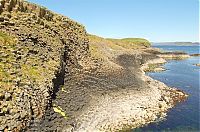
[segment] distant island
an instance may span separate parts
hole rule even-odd
[[[152,45],[172,45],[185,46],[191,46],[200,45],[200,43],[198,42],[152,42]]]

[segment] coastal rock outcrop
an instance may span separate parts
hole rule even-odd
[[[198,57],[200,56],[200,54],[192,54],[189,56],[193,56]]]
[[[84,65],[84,69],[66,79],[62,89],[57,92],[57,95],[53,102],[56,107],[47,111],[42,122],[31,127],[29,131],[73,131],[77,132],[88,131],[117,131],[140,127],[145,124],[152,122],[159,118],[165,118],[167,110],[173,107],[178,102],[185,100],[187,96],[184,92],[175,88],[171,88],[162,83],[151,78],[145,75],[142,67],[150,63],[152,64],[157,63],[166,62],[164,59],[160,58],[154,54],[146,52],[145,51],[143,46],[139,47],[137,43],[130,43],[131,45],[122,46],[103,38],[98,37],[96,38],[90,38],[89,47],[90,54],[95,61],[88,60],[87,64]],[[54,112],[55,108],[59,113]],[[93,65],[93,68],[88,67]],[[131,47],[131,49],[124,47]]]
[[[184,52],[180,51],[172,51],[174,52],[163,51],[157,48],[147,48],[143,50],[145,51],[145,52],[153,54],[161,58],[163,58],[169,60],[179,60],[186,59],[190,57],[190,55]]]
[[[34,4],[20,0],[1,0],[0,3],[0,57],[0,130],[8,130],[17,131],[22,129],[29,125],[32,122],[41,119],[53,95],[60,85],[64,84],[64,77],[69,75],[72,71],[73,67],[78,67],[80,62],[88,53],[88,40],[86,36],[86,31],[82,25],[63,16],[52,12],[43,7],[38,6]]]
[[[52,12],[43,7],[21,0],[1,0],[0,3],[0,96],[0,131],[81,131],[118,131],[127,128],[135,128],[147,123],[154,121],[163,113],[165,116],[166,111],[180,101],[188,97],[183,92],[173,88],[169,88],[164,84],[151,78],[146,76],[142,68],[148,63],[165,62],[165,60],[146,50],[151,45],[147,40],[139,38],[113,39],[105,39],[100,37],[88,35],[85,30],[84,26],[61,15]]]

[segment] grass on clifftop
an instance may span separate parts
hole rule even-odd
[[[94,43],[98,43],[102,41],[106,41],[108,43],[113,43],[111,44],[116,46],[117,45],[121,46],[125,48],[130,48],[132,49],[146,47],[150,47],[151,45],[149,41],[145,39],[141,38],[128,38],[118,39],[108,38],[104,38],[94,35],[88,35],[88,36],[90,40],[90,42]]]
[[[150,42],[148,40],[141,38],[125,38],[123,39],[107,39],[109,40],[116,44],[121,46],[125,48],[131,49],[135,49],[145,47],[150,47]]]
[[[101,59],[105,58],[105,53],[109,53],[109,51],[114,50],[123,50],[123,47],[120,46],[115,44],[111,41],[107,39],[93,35],[88,35],[89,41],[90,41],[89,44],[89,49],[92,57],[96,58]]]
[[[118,50],[118,51],[123,52],[121,51],[127,52],[127,50],[139,49],[143,48],[150,47],[150,42],[148,40],[140,38],[130,38],[118,39],[104,38],[94,35],[90,35],[89,33],[88,37],[90,42],[89,45],[90,52],[93,57],[98,58],[105,58],[106,54],[112,53]]]

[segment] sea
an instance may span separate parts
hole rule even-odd
[[[167,116],[165,119],[149,124],[140,128],[135,128],[137,129],[132,130],[132,132],[200,132],[200,96],[199,98],[200,92],[200,67],[199,67],[194,64],[200,63],[200,57],[190,57],[190,58],[183,60],[171,60],[163,66],[168,70],[161,72],[152,72],[146,73],[146,74],[155,79],[165,83],[167,85],[171,87],[175,87],[185,92],[190,95],[189,96],[187,100],[183,102],[178,103],[177,105],[168,111]],[[189,54],[196,54],[200,52],[200,47],[199,45],[193,46],[188,46],[168,45],[157,45],[152,47],[159,48],[165,51],[183,51]]]

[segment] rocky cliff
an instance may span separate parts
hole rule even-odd
[[[80,67],[79,62],[84,60],[88,53],[88,41],[84,27],[78,23],[73,21],[68,18],[58,14],[56,14],[44,8],[31,3],[20,0],[1,0],[0,3],[0,130],[19,130],[24,128],[30,124],[30,122],[40,119],[44,113],[53,95],[54,91],[57,91],[58,87],[64,83],[64,78],[70,75],[73,71],[73,67]]]
[[[61,15],[52,12],[43,7],[20,0],[0,0],[0,131],[81,131],[119,131],[125,128],[135,128],[147,123],[154,121],[162,115],[170,108],[180,101],[185,99],[186,95],[181,91],[174,88],[169,88],[164,84],[147,77],[141,67],[146,67],[149,60],[163,59],[157,56],[157,51],[152,50],[148,51],[150,44],[147,40],[137,38],[115,39],[106,39],[96,36],[90,35],[88,36],[83,26]]]

